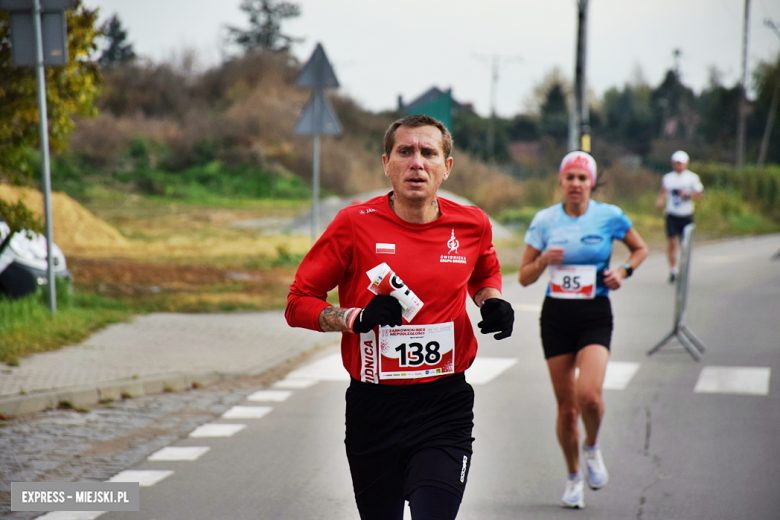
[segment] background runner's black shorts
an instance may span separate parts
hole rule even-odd
[[[598,296],[590,300],[575,300],[552,298],[548,296],[544,301],[540,317],[541,335],[543,347],[546,359],[563,354],[575,353],[586,346],[593,344],[603,345],[610,350],[611,335],[613,328],[613,318],[610,301],[607,296]]]
[[[474,392],[462,372],[426,383],[403,385],[378,385],[352,380],[346,394],[346,448],[356,500],[362,518],[389,518],[388,513],[383,511],[399,501],[403,506],[403,500],[419,486],[434,486],[448,491],[462,498],[471,464]]]
[[[684,227],[693,222],[693,215],[687,216],[678,216],[667,214],[666,217],[666,234],[668,238],[679,236],[682,236]]]

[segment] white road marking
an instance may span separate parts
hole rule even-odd
[[[630,382],[638,370],[640,365],[634,362],[629,362],[609,361],[607,365],[606,372],[603,385],[603,389],[614,390],[624,390]]]
[[[288,374],[288,378],[295,379],[312,379],[322,381],[349,381],[349,375],[343,365],[340,352],[333,354],[311,363]]]
[[[343,366],[340,353],[335,353],[291,372],[288,377],[292,379],[304,378],[325,381],[349,381],[349,376]],[[517,362],[516,358],[487,358],[478,356],[471,367],[466,372],[466,377],[470,384],[486,384]]]
[[[542,305],[536,304],[526,304],[512,303],[513,310],[526,312],[539,313],[541,310]]]
[[[230,437],[245,428],[246,424],[234,424],[214,423],[210,423],[199,426],[189,434],[189,437],[197,438],[210,437]]]
[[[263,417],[271,411],[272,407],[262,406],[234,406],[223,414],[221,417],[227,419],[258,419]]]
[[[277,382],[272,385],[273,388],[292,389],[304,389],[314,385],[320,381],[313,379],[308,379],[287,377]]]
[[[709,366],[703,368],[701,372],[694,390],[697,393],[714,393],[760,395],[768,395],[771,368],[765,367],[727,367]]]
[[[210,450],[210,447],[166,447],[159,450],[148,457],[147,460],[152,461],[194,461]]]
[[[485,384],[493,380],[510,367],[517,363],[517,358],[497,358],[481,357],[477,356],[470,368],[466,370],[466,378],[469,383],[473,385],[480,385]]]
[[[92,520],[107,512],[103,511],[56,511],[47,513],[44,515],[36,518],[42,520]]]
[[[255,392],[247,397],[247,400],[254,402],[272,401],[276,402],[280,402],[284,401],[292,395],[292,391],[278,390],[262,390]]]
[[[110,478],[107,482],[138,482],[140,487],[150,487],[173,474],[175,472],[168,470],[127,470],[119,473]]]
[[[704,263],[713,264],[717,264],[736,263],[743,262],[747,257],[739,255],[707,255],[703,256],[697,256],[696,260]]]

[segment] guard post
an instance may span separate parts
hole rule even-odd
[[[692,243],[695,224],[690,224],[684,227],[681,248],[681,265],[675,293],[675,307],[673,329],[656,345],[646,353],[650,356],[658,351],[673,338],[677,338],[695,361],[699,361],[703,352],[705,351],[705,347],[701,340],[696,336],[686,324],[687,297],[688,293]]]
[[[10,34],[13,64],[18,67],[36,67],[36,76],[42,168],[42,178],[44,201],[45,227],[47,246],[47,264],[48,302],[51,313],[56,315],[56,290],[52,250],[53,246],[53,229],[51,199],[51,185],[46,92],[44,66],[65,66],[68,61],[67,32],[65,10],[75,8],[75,0],[0,0],[0,9],[10,11]]]

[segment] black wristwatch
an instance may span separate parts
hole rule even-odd
[[[626,278],[632,276],[634,268],[629,264],[627,263],[623,263],[622,266],[626,271]]]

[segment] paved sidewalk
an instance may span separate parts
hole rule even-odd
[[[159,313],[136,317],[131,322],[112,325],[94,335],[82,344],[21,359],[18,367],[0,366],[0,414],[11,415],[33,412],[56,406],[62,401],[85,407],[104,399],[119,399],[124,394],[134,396],[188,388],[195,384],[206,384],[231,376],[259,374],[291,358],[317,347],[335,343],[341,336],[288,327],[281,311],[254,313],[204,314]]]

